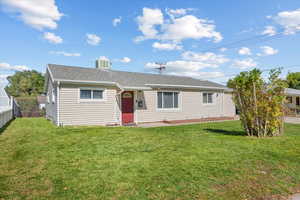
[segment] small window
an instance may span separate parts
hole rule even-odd
[[[203,104],[212,104],[213,102],[213,93],[203,93]]]
[[[80,99],[89,100],[99,100],[103,99],[103,90],[95,90],[85,89],[81,89],[80,92]]]
[[[103,99],[103,91],[101,90],[93,90],[93,99]]]
[[[56,97],[55,93],[55,89],[53,87],[52,92],[52,103],[55,103]]]
[[[287,96],[289,97],[286,97],[287,103],[292,104],[293,102],[293,98],[291,96]]]
[[[157,95],[157,108],[161,109],[163,108],[167,109],[171,109],[178,108],[178,92],[158,92]]]
[[[92,90],[80,90],[80,99],[91,99],[92,98],[91,91]]]
[[[296,105],[299,106],[300,106],[300,97],[296,97]]]

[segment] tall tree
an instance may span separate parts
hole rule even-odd
[[[287,78],[287,83],[289,88],[298,89],[300,89],[300,72],[296,72],[292,73],[288,73]]]
[[[5,88],[8,94],[15,97],[26,96],[35,96],[39,95],[43,93],[44,83],[44,77],[41,73],[34,70],[30,70],[32,71],[27,71],[17,72],[13,75],[8,77],[7,79],[9,83],[7,87]]]
[[[255,69],[249,72],[242,72],[233,79],[228,82],[229,87],[233,88],[233,99],[237,108],[240,110],[240,118],[244,128],[246,132],[249,136],[255,136],[262,137],[279,135],[283,133],[283,125],[284,107],[283,107],[285,99],[284,88],[285,90],[286,85],[285,81],[281,80],[279,76],[281,72],[280,70],[271,70],[269,77],[267,81],[262,78],[262,73],[259,69]]]

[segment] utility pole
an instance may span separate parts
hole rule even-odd
[[[165,71],[166,67],[166,63],[158,62],[154,63],[160,67],[158,67],[154,68],[158,70],[161,75],[164,69]]]

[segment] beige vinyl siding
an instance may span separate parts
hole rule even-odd
[[[144,91],[143,94],[139,93],[137,98],[145,98],[145,104],[144,108],[140,109],[136,109],[136,114],[137,122],[148,122],[168,120],[174,120],[195,119],[213,117],[218,117],[227,116],[234,117],[234,106],[230,98],[230,94],[225,94],[219,91],[203,91],[191,90],[179,91],[179,108],[173,110],[161,109],[161,110],[157,108],[157,93],[156,89],[151,91]],[[213,99],[214,100],[213,104],[203,104],[202,99],[202,92],[214,92]]]
[[[55,98],[55,102],[52,101],[52,92],[54,87],[54,92],[57,94],[57,93],[56,89],[57,89],[53,84],[53,83],[49,77],[49,82],[47,92],[47,100],[49,100],[46,104],[45,109],[46,107],[46,118],[51,120],[52,121],[56,124],[57,123],[57,98],[56,100]],[[57,95],[54,95],[56,96],[56,99],[57,97]]]
[[[229,116],[230,117],[235,116],[236,112],[236,110],[232,97],[232,93],[224,93],[224,114],[225,116]]]
[[[63,125],[103,125],[119,123],[120,114],[120,110],[116,98],[117,92],[116,88],[113,88],[101,86],[73,85],[69,84],[62,84],[60,88],[60,101],[59,105],[60,109],[60,123]],[[103,101],[80,101],[80,88],[87,88],[104,89],[104,97]]]

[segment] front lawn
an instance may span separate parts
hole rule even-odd
[[[42,118],[24,118],[13,121],[0,135],[0,199],[134,199],[138,200],[151,199],[241,199],[274,199],[282,195],[286,196],[300,186],[300,125],[286,124],[286,135],[279,137],[259,139],[244,136],[239,122],[235,121],[181,126],[143,129],[144,128],[114,127],[72,127],[58,128]]]

